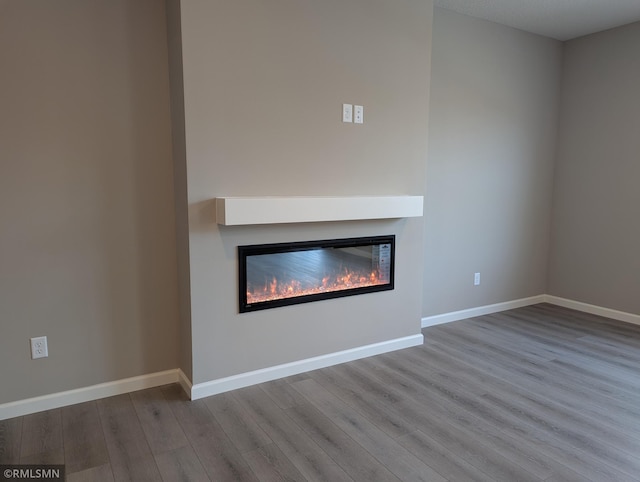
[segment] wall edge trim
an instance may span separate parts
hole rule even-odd
[[[193,385],[191,381],[187,375],[181,370],[183,369],[178,369],[178,380],[177,380],[183,390],[187,395],[191,400],[191,394]]]
[[[640,325],[640,315],[599,306],[551,295],[545,295],[545,302],[559,306],[601,316],[608,318],[633,324]]]
[[[522,307],[540,303],[548,303],[575,310],[633,324],[640,325],[640,315],[621,311],[546,294],[478,307],[452,312],[435,315],[422,318],[422,328],[433,326],[474,317]]]
[[[422,318],[422,328],[433,326],[474,317],[522,307],[545,302],[547,294],[530,297],[477,307],[425,317]]]
[[[178,368],[128,378],[41,396],[0,404],[0,420],[7,419],[135,391],[178,382],[189,398],[193,400],[243,387],[338,364],[422,344],[424,340],[422,333],[297,361],[197,384],[193,384],[182,370]],[[633,324],[640,325],[640,315],[621,311],[546,294],[425,317],[421,320],[422,328],[545,302],[559,306]]]
[[[144,389],[179,382],[179,369],[168,370],[99,384],[41,396],[0,404],[0,420],[7,419],[71,405]]]
[[[424,338],[422,333],[372,344],[292,362],[205,382],[192,385],[191,399],[194,400],[221,393],[305,372],[367,357],[423,344]]]

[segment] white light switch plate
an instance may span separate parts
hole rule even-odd
[[[343,104],[342,117],[342,121],[350,123],[353,122],[353,105],[351,104]]]

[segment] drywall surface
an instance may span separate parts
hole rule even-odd
[[[185,375],[192,380],[191,319],[188,213],[186,151],[184,107],[183,73],[182,62],[182,41],[180,7],[180,0],[166,0],[167,18],[167,31],[171,109],[171,126],[173,163],[176,234],[180,319],[180,367]]]
[[[566,44],[563,80],[560,130],[555,189],[549,280],[549,294],[635,314],[640,313],[640,209],[640,96],[637,89],[640,84],[640,57],[637,52],[640,41],[640,22],[570,41]]]
[[[240,373],[420,333],[423,230],[422,218],[398,220],[256,226],[217,226],[213,198],[227,196],[326,196],[423,194],[427,141],[428,97],[432,3],[424,0],[334,0],[310,2],[287,0],[257,1],[218,0],[207,2],[181,2],[189,229],[193,371],[193,383],[201,383]],[[238,314],[236,249],[238,245],[375,235],[396,234],[396,290],[250,313]],[[364,125],[341,123],[342,103],[364,105]]]
[[[425,247],[423,317],[538,295],[545,293],[555,148],[562,56],[562,43],[443,9],[436,8],[434,12],[429,137],[429,151],[425,208]],[[482,273],[479,287],[473,284],[475,272]]]
[[[34,1],[11,0],[0,2],[0,224],[0,403],[13,401],[178,367],[178,316],[166,32],[164,3],[151,0],[103,0],[88,2],[78,0]],[[29,337],[48,336],[49,358],[30,360]]]

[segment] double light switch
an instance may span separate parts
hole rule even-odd
[[[343,104],[342,121],[346,123],[350,123],[363,124],[364,120],[364,109],[362,105]]]

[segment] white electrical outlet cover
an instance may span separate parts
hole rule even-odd
[[[354,123],[359,124],[363,124],[364,121],[363,116],[363,110],[364,110],[363,106],[359,105],[355,105],[354,108]]]
[[[32,359],[36,359],[41,358],[48,357],[48,352],[47,339],[46,335],[41,337],[35,337],[30,339],[31,345],[31,353]]]

